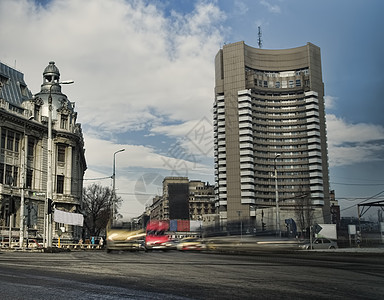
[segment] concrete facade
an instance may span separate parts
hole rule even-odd
[[[189,194],[185,195],[186,199],[182,199],[189,210],[189,220],[203,220],[203,215],[213,214],[215,213],[214,186],[204,182],[196,180],[190,180],[186,177],[165,177],[163,181],[163,192],[162,196],[156,196],[153,200],[152,205],[148,208],[147,213],[150,215],[150,219],[165,220],[173,219],[170,216],[170,210],[172,210],[172,205],[169,200],[169,186],[176,184],[188,186]]]
[[[276,168],[280,213],[280,230],[284,228],[284,218],[295,218],[295,206],[298,198],[309,197],[316,222],[330,222],[328,159],[324,103],[324,89],[322,79],[320,48],[310,43],[301,47],[282,50],[266,50],[251,47],[242,42],[225,45],[217,54],[215,60],[214,140],[216,205],[219,212],[221,223],[238,220],[239,216],[252,221],[261,226],[260,216],[262,210],[265,219],[268,214],[268,227],[276,229],[275,216],[276,203],[275,174]]]

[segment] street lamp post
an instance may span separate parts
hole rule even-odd
[[[275,187],[275,193],[276,211],[276,228],[280,237],[281,237],[280,222],[279,209],[279,205],[278,186],[278,180],[277,173],[276,160],[280,155],[281,154],[276,154],[274,160],[274,169]]]
[[[115,192],[115,181],[116,173],[115,175],[116,163],[116,154],[121,152],[125,151],[125,149],[121,149],[115,152],[114,151],[113,158],[113,172],[112,176],[113,182],[113,190],[112,201],[113,199],[112,208],[112,215],[111,213],[112,219],[112,224],[111,224],[112,226],[115,220],[115,208],[116,210],[115,201],[115,197],[116,199]]]
[[[28,139],[26,133],[26,123],[24,123],[24,134],[23,139],[24,139],[22,148],[21,167],[21,181],[20,186],[21,184],[20,199],[20,234],[19,238],[20,248],[24,248],[24,222],[25,216],[24,212],[25,192],[25,175],[26,171],[27,153]],[[32,120],[34,117],[32,116],[28,118],[28,121]]]
[[[47,184],[47,192],[45,204],[46,222],[46,227],[44,231],[47,231],[47,234],[44,235],[47,240],[47,247],[52,247],[52,217],[49,211],[48,204],[49,206],[52,200],[53,200],[52,196],[53,192],[52,179],[52,108],[53,110],[52,103],[52,93],[51,93],[53,85],[70,84],[74,83],[73,79],[68,81],[54,82],[51,85],[49,90],[48,105],[48,159],[47,163],[48,167]]]
[[[240,231],[241,243],[242,241],[242,230],[243,232],[242,226],[241,211],[237,211],[239,217],[240,225]]]

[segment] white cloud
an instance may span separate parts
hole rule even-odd
[[[327,133],[330,165],[333,166],[349,165],[361,162],[374,161],[384,160],[384,127],[366,123],[352,124],[342,119],[338,118],[332,114],[327,114]]]
[[[328,95],[324,96],[325,103],[325,107],[326,109],[330,109],[335,107],[335,104],[338,99],[337,97],[329,96],[331,95]]]
[[[120,149],[125,149],[125,151],[116,154],[116,162],[118,159],[119,167],[129,169],[130,168],[155,169],[172,171],[176,171],[175,166],[181,166],[187,170],[192,170],[196,168],[200,168],[204,169],[205,166],[200,164],[197,160],[189,160],[185,157],[173,155],[165,155],[157,154],[154,148],[139,145],[117,144],[110,141],[102,140],[85,134],[85,143],[87,163],[95,169],[104,170],[104,174],[108,174],[108,169],[112,170],[113,158],[113,154]]]
[[[25,76],[29,87],[34,93],[38,92],[42,81],[42,72],[50,60],[54,60],[60,70],[62,79],[75,79],[75,85],[63,88],[63,92],[67,94],[71,101],[75,100],[80,122],[101,128],[105,131],[123,132],[143,126],[149,122],[154,122],[160,118],[186,121],[197,118],[212,107],[214,76],[213,58],[220,47],[221,35],[216,24],[225,16],[216,6],[210,3],[198,2],[194,11],[186,15],[175,15],[170,18],[165,18],[162,11],[143,1],[120,1],[116,0],[102,1],[81,1],[77,0],[53,1],[46,7],[35,6],[32,1],[15,1],[5,0],[0,2],[0,28],[8,28],[0,32],[2,43],[0,57],[12,62],[16,59]]]
[[[158,126],[151,131],[158,134],[164,134],[168,136],[176,139],[185,152],[195,157],[213,157],[213,132],[212,117],[209,113],[208,116],[203,117],[198,120],[193,120],[182,123],[183,124],[173,125]]]
[[[279,5],[275,4],[272,4],[270,1],[266,0],[261,0],[260,3],[261,5],[265,6],[268,10],[269,11],[273,13],[281,13],[281,9]]]
[[[163,155],[156,153],[154,148],[139,145],[117,144],[110,141],[100,139],[96,136],[92,136],[84,134],[87,163],[90,168],[86,171],[84,183],[86,185],[94,183],[112,187],[113,159],[115,152],[121,149],[126,150],[116,154],[115,158],[116,182],[116,192],[124,200],[120,212],[125,218],[138,216],[155,195],[161,194],[162,185],[161,184],[163,178],[167,176],[183,176],[192,179],[207,181],[211,181],[213,177],[213,169],[210,164],[206,164],[188,151],[180,144],[169,145],[169,151]],[[141,183],[143,179],[152,178],[157,178],[156,182],[153,182],[143,187]]]
[[[239,0],[235,0],[234,5],[235,9],[236,7],[235,13],[239,15],[245,15],[249,10],[248,6],[244,2]]]
[[[52,59],[60,70],[62,80],[73,79],[76,84],[61,89],[76,106],[78,121],[82,124],[84,136],[88,169],[84,178],[89,179],[106,178],[98,180],[86,180],[85,184],[96,182],[106,185],[111,184],[113,153],[122,148],[127,149],[116,156],[118,168],[119,179],[116,183],[125,201],[134,202],[134,188],[139,177],[150,172],[159,173],[163,176],[188,176],[194,179],[213,178],[211,164],[195,156],[192,142],[185,138],[194,123],[212,109],[214,81],[214,57],[220,47],[222,39],[220,22],[226,18],[216,5],[205,1],[196,2],[195,9],[185,15],[173,13],[166,17],[164,12],[149,1],[93,0],[53,0],[44,6],[37,5],[33,0],[0,0],[0,37],[1,43],[0,60],[13,66],[15,61],[18,69],[24,73],[26,82],[34,94],[38,92],[43,81],[42,74],[44,69]],[[162,134],[180,142],[169,145],[169,152],[160,154],[157,147],[141,146],[141,140],[131,141],[130,132],[138,130],[151,134]],[[176,123],[180,126],[167,126]]]

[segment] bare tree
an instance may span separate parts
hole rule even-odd
[[[314,218],[314,212],[311,198],[309,192],[305,192],[299,191],[299,192],[295,198],[295,213],[297,220],[297,222],[300,228],[301,232],[302,232],[311,226],[313,222]]]
[[[85,226],[90,236],[99,236],[101,232],[105,229],[112,216],[113,203],[115,203],[115,214],[117,213],[117,209],[122,201],[121,197],[116,197],[112,189],[102,186],[98,184],[93,184],[84,188],[83,193],[83,207],[85,214]]]

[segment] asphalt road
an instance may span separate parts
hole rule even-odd
[[[356,253],[309,252],[291,253],[272,253],[260,251],[257,255],[247,256],[204,253],[183,253],[175,251],[163,252],[125,252],[108,254],[104,251],[72,251],[74,252],[51,253],[0,252],[0,299],[7,299],[224,299],[382,299],[384,292],[384,254]]]

